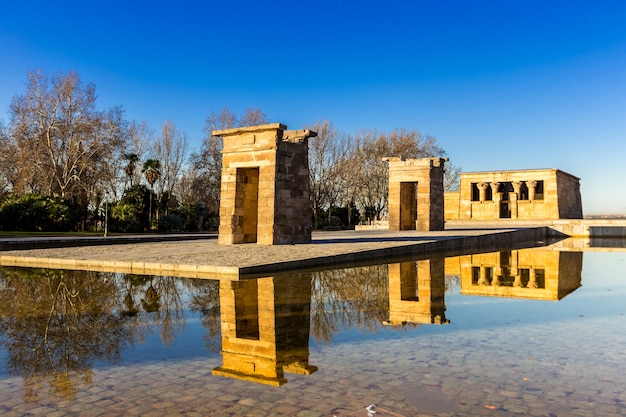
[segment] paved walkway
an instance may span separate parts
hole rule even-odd
[[[338,267],[343,265],[382,262],[403,257],[427,255],[438,252],[459,252],[503,246],[535,244],[545,238],[546,229],[542,227],[525,227],[527,228],[458,229],[435,232],[423,232],[413,231],[391,232],[384,230],[324,232],[314,233],[312,243],[306,244],[267,246],[253,244],[233,245],[219,245],[214,235],[191,235],[192,240],[185,240],[183,235],[160,235],[95,238],[67,238],[63,241],[52,238],[0,240],[0,265],[68,269],[220,279],[234,279],[266,275],[280,271],[308,268]],[[27,248],[30,243],[37,248]]]

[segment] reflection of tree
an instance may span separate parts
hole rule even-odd
[[[372,266],[322,271],[313,273],[313,280],[311,308],[311,320],[312,332],[315,339],[327,342],[332,340],[336,332],[350,328],[377,330],[382,322],[388,318],[388,273],[386,265],[376,265]]]
[[[173,343],[176,333],[184,331],[185,325],[185,311],[181,297],[183,289],[181,287],[181,280],[173,277],[156,277],[155,279],[157,284],[158,290],[162,300],[162,305],[157,317],[161,322],[161,339],[164,345],[169,345]]]
[[[198,279],[194,280],[190,280],[190,289],[191,293],[190,306],[191,310],[200,312],[202,316],[201,323],[207,329],[207,333],[203,337],[207,349],[211,351],[219,352],[220,348],[219,344],[220,338],[220,318],[219,285],[219,281],[215,280],[207,280]]]
[[[114,281],[103,279],[101,274],[90,272],[31,269],[6,269],[0,270],[0,319],[0,341],[7,351],[8,362],[7,366],[10,373],[23,376],[26,385],[27,399],[35,400],[48,383],[51,393],[70,399],[76,394],[77,386],[83,383],[89,385],[91,381],[91,365],[95,360],[119,361],[121,348],[133,342],[134,328],[126,316],[117,313],[117,289]]]
[[[445,286],[446,292],[451,293],[457,292],[460,290],[461,286],[461,279],[460,275],[445,275]]]
[[[123,348],[142,342],[152,329],[160,327],[161,341],[166,345],[173,343],[176,334],[185,328],[185,301],[191,300],[191,308],[203,313],[203,324],[208,330],[207,347],[215,348],[219,339],[219,281],[185,280],[169,277],[21,268],[0,268],[0,347],[7,351],[7,368],[11,374],[21,376],[24,380],[27,400],[36,400],[47,392],[71,400],[81,385],[91,385],[92,365],[95,361],[119,362]]]
[[[146,312],[151,313],[158,312],[160,309],[160,297],[158,291],[153,287],[152,277],[148,286],[145,291],[145,297],[141,299],[141,303],[143,308]]]
[[[127,291],[123,301],[127,307],[127,311],[134,311],[138,314],[135,299],[139,298],[142,309],[146,312],[147,316],[139,315],[139,321],[161,327],[161,340],[166,345],[171,344],[174,340],[177,331],[183,331],[185,323],[184,308],[181,296],[183,292],[182,281],[178,278],[163,276],[145,276],[128,274],[124,278]]]

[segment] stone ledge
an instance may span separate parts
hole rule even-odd
[[[20,250],[0,252],[0,265],[128,273],[233,280],[272,275],[282,272],[306,269],[323,269],[362,264],[384,263],[402,258],[426,256],[441,253],[449,256],[471,252],[542,245],[547,237],[547,227],[531,228],[488,230],[454,230],[442,232],[398,232],[376,231],[363,233],[359,232],[337,232],[317,233],[311,243],[278,246],[250,244],[230,246],[220,245],[214,240],[146,243],[88,247],[78,247]]]

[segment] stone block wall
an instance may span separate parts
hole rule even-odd
[[[278,150],[277,160],[275,209],[274,244],[284,244],[308,242],[311,240],[312,222],[309,194],[309,169],[307,152],[303,152],[303,146],[308,149],[308,143],[283,141]]]
[[[222,348],[222,365],[211,371],[216,375],[275,386],[286,384],[285,372],[309,375],[317,371],[317,367],[309,364],[309,348],[311,281],[311,273],[299,273],[288,276],[259,278],[254,280],[228,281],[220,281],[220,301]],[[244,331],[242,323],[257,332]]]
[[[389,283],[389,321],[385,324],[398,326],[408,323],[444,324],[450,322],[445,317],[445,307],[444,296],[445,292],[444,257],[439,258],[392,264],[388,265]]]
[[[459,214],[460,192],[444,192],[444,220],[459,220]]]
[[[395,231],[400,230],[410,230],[433,231],[444,229],[444,197],[443,186],[444,164],[447,158],[402,159],[403,158],[385,158],[389,165],[389,181],[388,208],[389,230]]]
[[[557,197],[559,201],[559,218],[566,219],[583,219],[583,214],[579,179],[561,171],[557,171],[557,189],[558,187]]]
[[[470,295],[547,300],[559,300],[581,286],[582,258],[582,252],[573,252],[539,248],[534,248],[460,256],[461,294]]]
[[[211,132],[215,136],[221,136],[224,144],[222,154],[222,175],[220,209],[219,244],[255,243],[271,245],[276,244],[307,243],[311,240],[312,219],[310,214],[308,166],[308,138],[317,134],[308,130],[292,131],[286,130],[286,126],[277,123],[271,124],[222,130]]]
[[[536,170],[503,171],[460,173],[460,188],[458,194],[458,217],[455,218],[455,209],[446,207],[446,220],[486,220],[507,219],[532,220],[549,220],[565,218],[582,218],[582,203],[578,178],[557,169],[540,169]],[[452,197],[448,195],[447,200],[454,204]]]

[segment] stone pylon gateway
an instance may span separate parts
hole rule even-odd
[[[229,244],[252,243],[273,245],[311,242],[312,225],[309,194],[308,138],[317,136],[316,132],[308,130],[287,130],[286,126],[279,123],[213,131],[212,135],[222,137],[223,141],[220,211],[219,244]]]
[[[389,163],[389,174],[388,215],[390,231],[410,230],[431,231],[439,231],[444,230],[444,164],[449,158],[433,158],[407,159],[396,157],[383,158]]]

